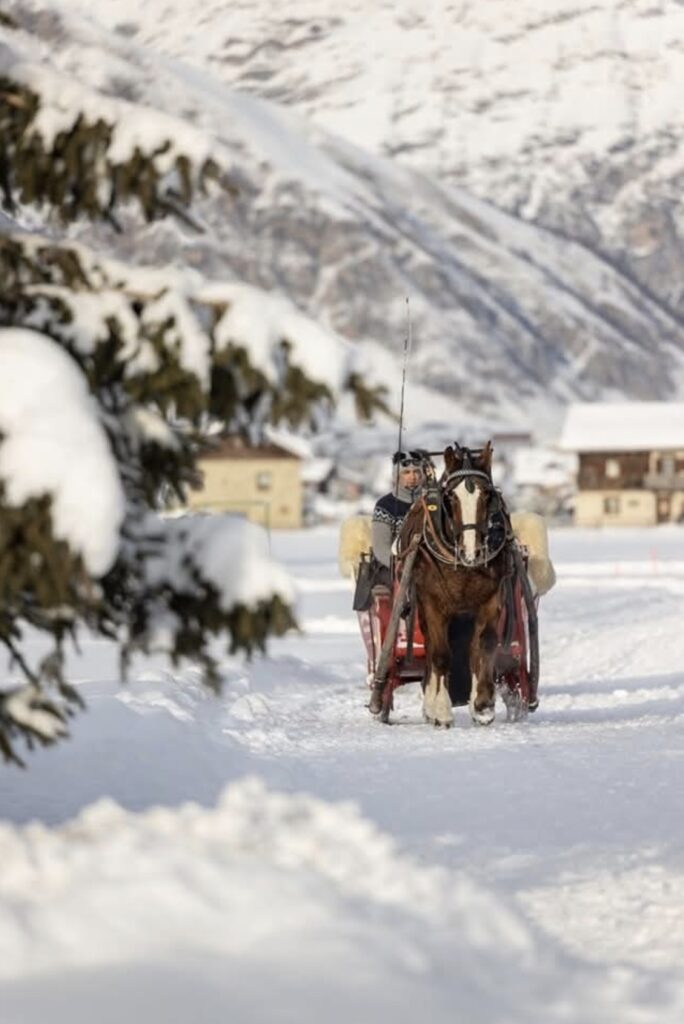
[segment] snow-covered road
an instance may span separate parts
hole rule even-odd
[[[440,1021],[651,1022],[674,1024],[684,1019],[684,770],[684,528],[651,531],[556,531],[551,542],[560,583],[543,602],[541,706],[527,723],[474,728],[464,708],[448,733],[422,724],[417,686],[400,691],[394,728],[380,726],[365,711],[364,660],[347,584],[337,574],[335,529],[274,535],[273,546],[299,583],[301,634],[272,643],[268,658],[248,665],[226,658],[224,694],[217,699],[204,692],[192,668],[173,674],[152,660],[138,666],[134,681],[120,689],[109,646],[86,641],[73,670],[89,703],[88,715],[75,722],[71,743],[33,756],[28,773],[3,770],[0,782],[0,978],[3,1024],[32,1024],[43,1019],[82,1021],[115,1022],[145,1000],[156,1007],[152,1020],[234,1020],[415,1020],[416,1011]]]

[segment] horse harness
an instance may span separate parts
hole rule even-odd
[[[472,468],[464,468],[451,473],[440,481],[431,480],[420,501],[424,511],[422,531],[422,541],[429,555],[437,562],[451,567],[460,566],[466,568],[486,568],[501,552],[513,536],[509,515],[502,495],[494,486],[488,474]],[[488,495],[487,529],[482,557],[473,563],[466,562],[460,558],[458,548],[459,536],[468,530],[478,530],[477,524],[466,524],[461,527],[459,533],[448,536],[451,520],[447,513],[450,492],[463,480],[474,485],[476,479],[484,481]]]

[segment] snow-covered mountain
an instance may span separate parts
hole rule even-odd
[[[279,14],[263,3],[205,4],[199,12],[178,0],[135,7],[130,0],[114,0],[90,12],[77,0],[48,5],[16,1],[9,9],[31,23],[62,68],[92,86],[186,117],[217,136],[232,157],[242,189],[237,201],[219,195],[198,208],[206,231],[195,236],[168,224],[127,231],[118,239],[99,234],[121,256],[147,262],[185,261],[213,277],[236,278],[285,292],[306,310],[351,339],[378,342],[385,350],[399,352],[403,344],[405,296],[411,299],[414,345],[412,377],[454,399],[454,411],[550,430],[570,398],[681,396],[684,391],[684,319],[677,310],[676,281],[661,273],[656,286],[617,255],[631,197],[637,205],[662,192],[665,165],[676,180],[679,114],[665,70],[684,64],[675,35],[684,14],[682,6],[593,3],[520,4],[488,3],[347,5],[341,13],[330,4],[298,2]],[[600,184],[617,165],[634,169],[631,189]],[[641,153],[664,152],[670,138],[669,159],[647,165]],[[646,104],[641,86],[650,73],[655,84]],[[591,207],[592,188],[603,198]]]
[[[410,0],[377,3],[355,0],[341,6],[331,0],[300,0],[279,10],[266,0],[203,3],[198,19],[183,0],[164,2],[162,19],[154,2],[140,8],[131,0],[110,0],[103,15],[109,24],[145,43],[212,71],[225,82],[296,109],[320,125],[371,151],[398,157],[401,162],[460,185],[523,216],[560,229],[612,254],[654,291],[684,311],[684,294],[676,268],[681,266],[684,111],[680,99],[684,68],[684,5],[678,0],[457,0],[425,4]]]

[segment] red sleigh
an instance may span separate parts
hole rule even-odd
[[[537,603],[527,572],[527,549],[516,540],[512,544],[511,571],[502,594],[502,606],[497,628],[498,640],[494,663],[496,689],[505,704],[508,720],[518,720],[537,707],[537,686],[539,674]],[[402,564],[396,568],[392,586],[373,586],[367,607],[357,612],[361,632],[367,656],[368,682],[371,686],[380,669],[386,674],[382,700],[381,721],[389,721],[395,689],[407,683],[424,681],[426,665],[425,641],[420,625],[420,610],[414,606],[407,606],[401,588]],[[463,622],[460,630],[455,628],[451,645],[453,662],[449,685],[452,704],[467,704],[469,693],[469,644],[467,623]],[[394,611],[399,613],[397,627],[386,650]],[[398,600],[405,606],[398,610]]]

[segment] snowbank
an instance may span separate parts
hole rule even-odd
[[[518,913],[468,879],[418,864],[397,852],[392,840],[348,804],[330,804],[309,796],[273,793],[252,777],[227,788],[213,810],[190,804],[135,815],[104,799],[61,828],[0,826],[0,969],[4,1024],[32,1024],[49,1011],[51,1020],[89,1021],[112,1022],[143,1004],[154,986],[154,1019],[180,1023],[199,1010],[205,1020],[218,1020],[218,1005],[236,1021],[336,1021],[389,1019],[414,1023],[417,1003],[440,1020],[461,1019],[473,1023],[511,1020],[510,1005],[516,1006],[516,1020],[574,1020],[553,990],[554,966]],[[544,1008],[543,1017],[531,1008],[531,1000]]]
[[[272,533],[273,551],[298,579],[301,631],[273,641],[267,659],[223,659],[221,697],[210,697],[193,665],[170,671],[162,655],[135,659],[130,685],[119,688],[116,647],[82,633],[78,658],[69,651],[71,675],[89,704],[89,715],[75,722],[71,742],[35,753],[28,772],[0,771],[0,860],[0,1021],[4,1024],[119,1024],[123,1021],[338,1023],[415,1022],[418,1011],[433,1024],[676,1024],[684,1018],[681,970],[684,825],[673,809],[673,781],[682,746],[684,683],[681,670],[682,579],[684,528],[552,532],[552,551],[560,569],[558,586],[542,602],[542,704],[528,723],[474,729],[464,708],[448,733],[425,728],[417,688],[397,691],[397,727],[382,729],[366,714],[365,660],[347,583],[336,578],[337,528]]]

